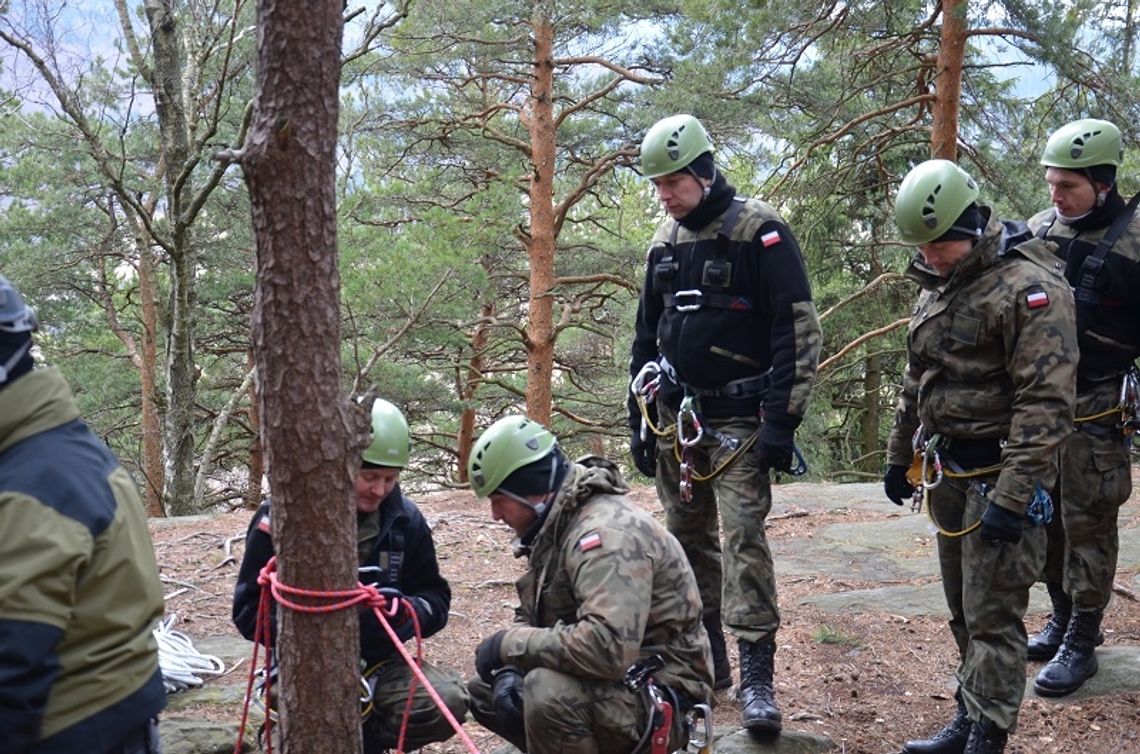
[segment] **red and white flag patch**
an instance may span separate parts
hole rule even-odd
[[[257,529],[267,534],[271,534],[271,525],[269,512],[268,512],[257,522]]]
[[[1049,306],[1049,298],[1046,291],[1039,289],[1028,291],[1026,298],[1026,303],[1029,309],[1035,309]]]
[[[777,229],[764,234],[759,238],[764,247],[768,247],[778,243],[782,240]]]
[[[599,532],[593,531],[583,536],[578,543],[578,549],[582,552],[587,552],[602,545],[602,538]]]

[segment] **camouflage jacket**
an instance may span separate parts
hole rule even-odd
[[[906,273],[923,287],[913,310],[908,331],[908,364],[888,446],[889,463],[910,465],[912,436],[921,421],[928,434],[939,434],[948,438],[1005,440],[994,501],[1013,511],[1023,513],[1038,484],[1050,489],[1056,477],[1059,446],[1072,430],[1077,352],[1073,296],[1064,278],[1052,244],[1033,238],[1011,243],[1008,228],[983,207],[989,217],[984,236],[947,281],[935,278],[917,257]]]
[[[1118,376],[1140,355],[1140,285],[1140,212],[1136,212],[1103,261],[1105,266],[1097,277],[1094,289],[1097,299],[1096,303],[1077,303],[1078,334],[1080,354],[1079,378],[1093,382]],[[1054,211],[1050,209],[1037,214],[1029,220],[1030,229],[1057,244],[1057,253],[1065,262],[1065,276],[1073,287],[1078,286],[1082,264],[1108,230],[1107,226],[1082,231],[1056,220]]]
[[[502,642],[502,659],[527,671],[538,666],[581,677],[620,682],[631,663],[658,653],[666,664],[656,675],[656,679],[698,701],[711,701],[711,659],[707,634],[701,622],[701,602],[695,578],[680,544],[651,515],[633,506],[623,494],[629,491],[616,466],[603,458],[587,457],[572,466],[530,553],[527,572],[517,583],[520,602],[516,624],[507,631]]]

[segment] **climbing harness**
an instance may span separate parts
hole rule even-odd
[[[648,743],[648,754],[668,754],[669,736],[680,707],[676,694],[666,687],[658,685],[653,674],[664,668],[664,662],[660,654],[653,654],[635,663],[627,669],[624,679],[625,685],[631,692],[641,694],[646,701],[650,713],[647,728],[633,750],[633,754],[643,754]],[[683,725],[689,736],[688,749],[694,748],[702,754],[707,754],[712,740],[712,715],[710,705],[698,703],[684,713]]]
[[[257,581],[261,589],[253,647],[253,654],[234,754],[240,754],[250,706],[254,693],[259,651],[269,640],[270,618],[273,600],[285,608],[308,613],[326,613],[362,605],[370,608],[413,674],[409,688],[395,750],[402,753],[417,682],[421,684],[471,754],[481,754],[421,669],[423,653],[421,631],[417,614],[405,600],[386,599],[376,586],[358,583],[355,589],[323,591],[298,588],[283,583],[278,579],[275,555],[262,568]],[[413,623],[416,646],[415,658],[410,654],[389,622],[400,610],[405,610]],[[265,707],[272,702],[272,682],[276,674],[272,661],[272,652],[267,649],[263,668]],[[268,753],[273,754],[271,729],[276,716],[270,713],[265,718],[264,735]],[[368,705],[372,704],[372,689],[365,681],[364,686],[368,687]]]
[[[979,528],[981,524],[980,520],[959,531],[948,530],[937,520],[930,502],[930,491],[938,487],[945,478],[966,479],[985,497],[989,486],[978,478],[995,476],[1001,469],[1001,463],[965,470],[961,469],[950,458],[944,463],[941,451],[948,441],[937,433],[926,438],[924,426],[920,425],[912,436],[912,445],[915,455],[911,466],[907,473],[907,479],[915,489],[912,501],[912,512],[919,512],[925,506],[928,517],[941,535],[952,538],[964,536]]]

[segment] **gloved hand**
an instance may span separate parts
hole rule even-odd
[[[883,478],[885,496],[897,505],[902,506],[904,502],[913,496],[915,489],[906,477],[908,467],[897,464],[890,464]]]
[[[387,603],[383,611],[387,617],[389,624],[396,627],[404,623],[409,620],[408,610],[415,609],[413,605],[408,599],[399,589],[391,587],[381,587],[376,590],[385,598]],[[392,609],[394,603],[397,605],[395,614],[389,615]]]
[[[651,478],[655,476],[656,466],[656,436],[650,433],[646,440],[641,439],[640,430],[634,430],[631,435],[630,450],[634,465],[644,475]]]
[[[766,473],[772,470],[779,472],[791,472],[792,468],[794,444],[793,440],[794,430],[782,427],[765,420],[762,425],[756,447],[758,465],[761,472]]]
[[[493,683],[493,672],[505,665],[501,655],[501,647],[506,630],[502,629],[489,636],[480,643],[476,649],[475,665],[477,673],[483,681],[489,684]]]
[[[1019,543],[1022,537],[1022,522],[1024,517],[991,501],[984,512],[981,521],[980,534],[984,541],[994,542]]]
[[[492,705],[497,722],[506,738],[513,743],[525,743],[526,739],[523,703],[523,691],[524,677],[517,667],[508,664],[495,672],[492,687]]]

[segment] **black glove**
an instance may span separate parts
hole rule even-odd
[[[772,470],[779,472],[791,472],[794,452],[793,430],[765,421],[761,428],[756,448],[759,471],[766,473]]]
[[[492,705],[497,723],[506,738],[513,743],[526,741],[525,722],[523,711],[523,691],[524,677],[517,667],[508,664],[495,672],[492,688]]]
[[[902,465],[892,464],[888,468],[883,477],[885,496],[897,505],[902,506],[904,502],[913,496],[915,489],[906,476],[908,468]]]
[[[409,617],[408,610],[414,608],[413,604],[399,589],[390,587],[381,587],[376,590],[384,597],[387,604],[383,611],[388,620],[389,624],[396,627],[408,621]],[[393,603],[397,604],[396,612],[389,616]]]
[[[991,501],[982,515],[980,533],[984,541],[996,542],[1019,543],[1022,537],[1022,521],[1024,517]]]
[[[656,466],[656,435],[650,434],[646,440],[641,438],[639,430],[634,430],[631,436],[630,450],[634,465],[644,475],[651,478],[655,476]]]
[[[496,632],[482,641],[476,649],[475,665],[477,673],[484,682],[492,684],[494,671],[502,667],[504,662],[501,656],[501,647],[506,630],[504,629]]]

